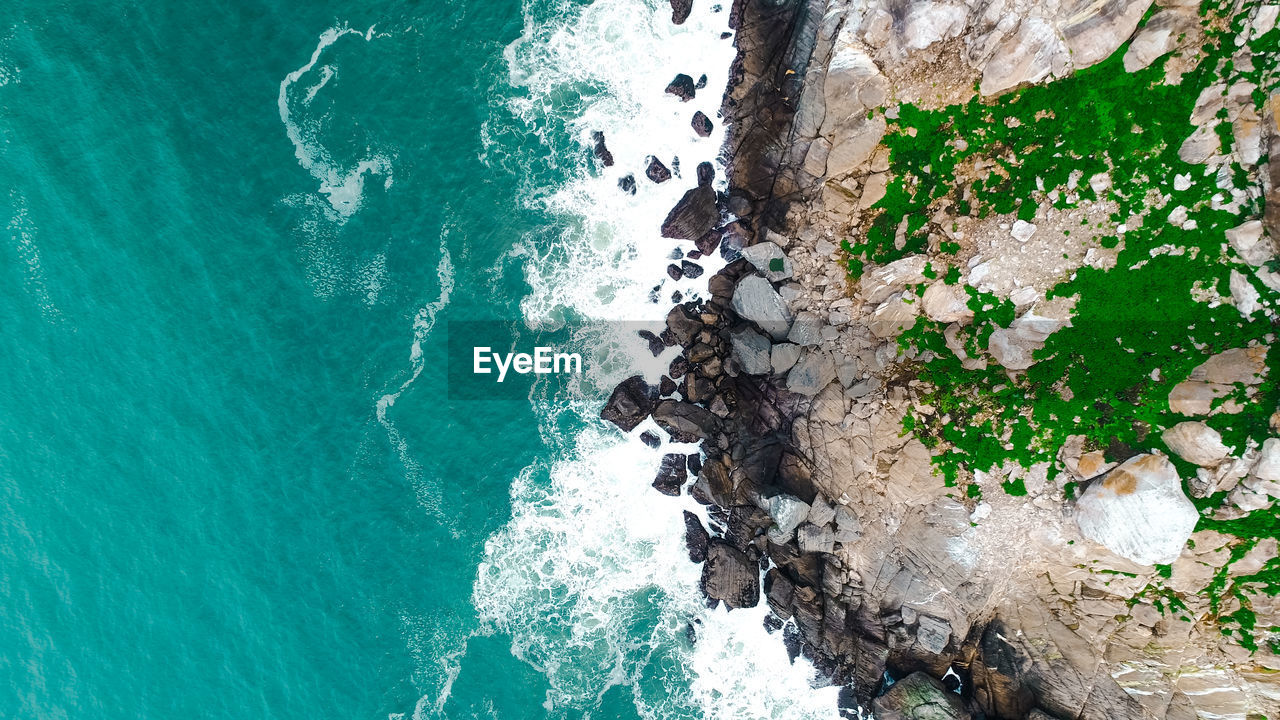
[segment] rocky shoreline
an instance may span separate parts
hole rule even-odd
[[[902,107],[948,107],[1062,77],[1123,53],[1124,71],[1135,72],[1174,51],[1165,71],[1191,72],[1180,58],[1205,41],[1191,3],[1109,0],[1061,8],[994,2],[898,2],[822,0],[734,0],[731,19],[739,50],[719,121],[728,124],[729,193],[715,193],[709,163],[663,223],[663,237],[694,243],[671,277],[689,275],[698,258],[718,251],[729,264],[708,280],[709,297],[672,307],[663,333],[646,337],[656,355],[675,345],[682,350],[657,388],[633,377],[616,387],[601,416],[629,433],[650,419],[675,442],[701,443],[700,455],[666,454],[654,487],[670,496],[686,492],[709,509],[710,527],[686,512],[689,558],[702,564],[707,602],[733,609],[769,603],[771,631],[845,689],[842,705],[853,717],[859,705],[882,718],[1251,718],[1280,713],[1278,645],[1217,631],[1225,583],[1277,567],[1275,539],[1234,537],[1196,524],[1202,516],[1225,522],[1268,510],[1280,490],[1280,439],[1228,448],[1210,424],[1228,392],[1241,403],[1269,402],[1268,336],[1199,357],[1169,395],[1171,411],[1190,418],[1162,430],[1149,425],[1138,434],[1162,438],[1156,448],[1100,447],[1086,434],[1068,435],[1039,470],[1003,463],[940,477],[938,459],[964,443],[951,431],[962,411],[934,405],[946,396],[927,364],[949,352],[966,371],[993,368],[1016,387],[1055,331],[1071,325],[1072,305],[1052,299],[1052,284],[1079,267],[1115,265],[1116,250],[1101,237],[1033,248],[1054,224],[1101,228],[1115,212],[1100,176],[1082,178],[1097,198],[1054,204],[1047,199],[992,219],[955,209],[970,196],[929,205],[928,226],[889,228],[890,260],[847,239],[872,237],[894,180],[910,174],[888,147]],[[1183,162],[1237,162],[1254,183],[1233,210],[1243,223],[1226,234],[1234,249],[1260,269],[1273,257],[1277,201],[1257,220],[1248,217],[1251,193],[1276,201],[1280,161],[1250,151],[1249,135],[1280,159],[1273,95],[1259,111],[1250,96],[1220,110],[1236,134],[1234,147],[1201,152],[1195,133],[1177,151]],[[1243,32],[1265,37],[1275,13],[1240,2],[1219,11],[1225,25],[1243,17]],[[1232,595],[1260,630],[1279,623],[1275,601],[1245,588]],[[1012,309],[977,348],[963,339],[982,322],[986,299]],[[694,93],[693,78],[681,75],[667,92]],[[1224,496],[1222,508],[1204,516],[1199,501]],[[939,343],[907,333],[937,324]],[[672,0],[673,22],[688,16],[688,2]],[[599,136],[594,153],[607,166],[608,150]],[[650,181],[671,178],[651,165]],[[1065,269],[1045,270],[1061,254]]]

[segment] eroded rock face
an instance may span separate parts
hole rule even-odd
[[[1133,457],[1091,484],[1077,503],[1075,517],[1081,533],[1120,556],[1142,565],[1169,564],[1178,558],[1199,517],[1195,507],[1183,493],[1181,482],[1172,464],[1163,455],[1145,454]]]

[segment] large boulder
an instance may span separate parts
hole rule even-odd
[[[971,714],[966,711],[959,695],[947,691],[939,681],[922,672],[916,672],[897,682],[873,702],[875,720],[970,720]]]
[[[1025,370],[1034,364],[1034,352],[1043,347],[1049,336],[1066,324],[1061,320],[1036,315],[1032,310],[1012,322],[1009,328],[997,328],[990,335],[988,341],[988,350],[998,363],[1009,370]]]
[[[709,535],[698,516],[691,512],[684,510],[685,535],[687,550],[691,562],[701,563],[707,558],[710,540]]]
[[[739,282],[735,290],[732,301],[732,307],[740,316],[757,324],[775,340],[786,339],[792,320],[792,315],[784,300],[766,279],[757,275],[748,275]]]
[[[732,355],[738,362],[743,372],[749,375],[766,375],[770,373],[772,368],[771,352],[772,344],[769,339],[749,327],[744,328],[731,334]]]
[[[1071,54],[1071,60],[1076,69],[1087,68],[1104,60],[1131,37],[1153,0],[1076,0],[1072,3],[1066,3],[1061,15],[1060,28]]]
[[[720,213],[716,203],[717,197],[711,186],[703,184],[686,192],[668,214],[661,227],[662,236],[667,238],[689,240],[698,240],[714,229],[720,220]]]
[[[1081,533],[1119,555],[1142,565],[1171,564],[1180,555],[1198,520],[1196,508],[1183,493],[1181,481],[1169,460],[1161,455],[1143,454],[1131,458],[1090,485],[1078,502],[1075,515]]]
[[[779,282],[790,278],[793,272],[792,263],[779,246],[772,242],[764,241],[743,249],[742,257],[746,259],[763,275],[772,282]]]
[[[708,598],[723,602],[730,609],[753,607],[758,604],[760,592],[759,581],[759,566],[742,552],[727,543],[720,541],[714,541],[709,544],[701,580],[702,588]]]
[[[684,23],[688,18],[691,12],[692,6],[692,0],[670,0],[670,4],[672,9],[672,20],[673,24],[680,25]]]
[[[708,438],[716,426],[717,418],[708,410],[692,403],[673,400],[662,400],[652,412],[653,420],[671,435],[672,440],[676,442],[695,442]]]
[[[679,496],[687,479],[686,458],[685,454],[670,453],[663,456],[659,470],[651,486],[667,496]]]
[[[820,348],[811,348],[805,350],[798,362],[792,367],[787,376],[787,388],[793,392],[810,397],[815,396],[836,379],[837,371],[834,361],[827,350]]]
[[[652,413],[658,398],[658,390],[645,382],[642,376],[636,375],[617,385],[601,413],[601,418],[616,425],[625,432],[630,432]]]
[[[1052,74],[1063,74],[1071,65],[1070,51],[1053,25],[1040,17],[1028,17],[1020,23],[1016,32],[1007,37],[997,48],[993,56],[985,65],[980,85],[980,92],[984,95],[994,95],[1027,83],[1034,83],[1046,79]]]

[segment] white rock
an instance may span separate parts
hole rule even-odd
[[[1135,34],[1123,58],[1124,69],[1129,73],[1148,67],[1158,58],[1170,52],[1177,46],[1179,34],[1183,33],[1189,24],[1185,15],[1171,10],[1163,10],[1150,18],[1146,25]]]
[[[1063,321],[1040,316],[1031,311],[1015,319],[1009,328],[997,328],[991,334],[988,340],[988,350],[1000,365],[1011,370],[1025,370],[1034,364],[1033,353],[1043,347],[1048,337],[1064,325]]]
[[[914,326],[919,308],[918,298],[907,298],[905,293],[898,293],[893,295],[876,308],[868,325],[873,335],[879,338],[891,338]],[[908,302],[908,299],[918,300],[916,302]]]
[[[1081,533],[1119,555],[1142,565],[1170,564],[1180,555],[1199,518],[1196,508],[1183,494],[1181,482],[1172,464],[1163,455],[1145,454],[1130,459],[1090,486],[1078,502],[1075,515]]]
[[[768,374],[772,369],[771,356],[771,341],[751,328],[745,328],[731,335],[732,356],[737,359],[743,371],[749,375],[761,375]]]
[[[1019,219],[1014,222],[1011,232],[1011,236],[1020,242],[1024,243],[1031,239],[1037,231],[1037,225]]]
[[[1193,184],[1190,173],[1184,173],[1175,175],[1173,184],[1176,191],[1184,191],[1189,189]]]
[[[1232,247],[1243,260],[1252,266],[1259,267],[1271,258],[1273,254],[1270,241],[1263,241],[1263,226],[1260,220],[1250,220],[1234,228],[1227,230],[1225,234],[1228,241]]]
[[[827,175],[834,178],[849,174],[867,162],[885,134],[887,127],[884,117],[877,115],[869,119],[864,115],[857,115],[847,122],[837,126],[832,141],[832,147],[826,161]]]
[[[1060,16],[1066,15],[1060,27],[1071,54],[1071,61],[1077,69],[1087,68],[1104,60],[1132,36],[1143,16],[1152,4],[1152,0],[1095,0],[1087,4],[1077,2],[1066,4]]]
[[[887,185],[889,181],[889,173],[883,172],[873,174],[868,177],[865,183],[862,194],[859,200],[859,208],[864,210],[870,208],[882,199],[887,194]]]
[[[1179,158],[1190,164],[1202,164],[1219,151],[1221,147],[1219,138],[1216,132],[1216,122],[1211,122],[1200,126],[1184,141],[1179,150]]]
[[[896,292],[903,290],[907,285],[923,283],[926,279],[923,274],[929,258],[922,255],[913,255],[895,261],[883,266],[877,267],[864,274],[860,281],[859,287],[865,303],[879,304]]]
[[[1274,438],[1267,438],[1262,445],[1259,457],[1251,472],[1253,476],[1268,482],[1280,482],[1280,439]]]
[[[1260,294],[1247,277],[1236,270],[1231,269],[1229,279],[1229,286],[1233,302],[1237,309],[1244,317],[1248,318],[1254,313],[1261,309]]]
[[[1224,445],[1220,433],[1202,422],[1194,421],[1184,421],[1162,432],[1162,439],[1170,450],[1186,461],[1203,466],[1212,466],[1226,458],[1232,450]]]
[[[946,323],[966,321],[974,316],[974,312],[967,305],[969,298],[964,286],[958,284],[954,285],[948,285],[942,281],[937,281],[928,287],[921,299],[923,313],[931,320]]]
[[[1035,16],[1026,18],[1019,24],[1017,32],[1005,39],[997,48],[993,56],[985,65],[980,85],[980,93],[987,96],[997,94],[1026,83],[1034,83],[1045,79],[1059,67],[1070,67],[1070,52],[1055,27],[1043,19]]]
[[[733,308],[740,316],[756,323],[777,341],[786,338],[791,325],[792,315],[785,302],[766,279],[754,274],[743,278],[736,287],[732,302]]]
[[[836,527],[835,538],[836,542],[847,543],[855,542],[861,537],[862,529],[861,523],[856,516],[844,506],[837,506],[835,510],[835,523]]]

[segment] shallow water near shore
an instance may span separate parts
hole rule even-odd
[[[658,239],[658,225],[702,161],[717,161],[723,130],[699,140],[687,123],[696,108],[715,118],[733,52],[725,9],[700,4],[686,26],[672,27],[666,1],[267,4],[249,7],[17,3],[0,32],[0,207],[5,223],[0,299],[7,347],[0,368],[0,718],[217,718],[836,717],[834,688],[810,689],[811,669],[762,628],[763,612],[706,611],[683,546],[681,509],[695,507],[649,488],[660,456],[595,419],[602,399],[642,351],[614,321],[660,321],[672,291],[698,292],[696,282],[665,280],[671,242]],[[493,403],[450,399],[445,374],[448,326],[482,319],[535,327],[574,319],[578,344],[608,358],[571,387]],[[687,104],[661,92],[674,73],[708,74],[708,87]],[[642,177],[646,155],[680,159],[684,177],[656,186]],[[604,129],[618,165],[598,172],[585,142],[592,130]],[[640,178],[636,196],[616,190],[627,171]],[[648,299],[661,282],[663,304]]]

